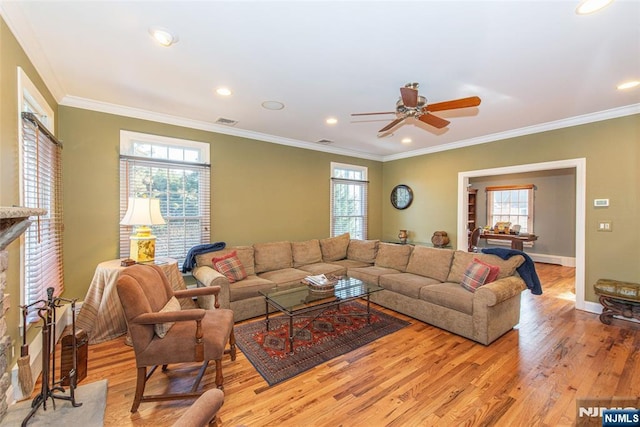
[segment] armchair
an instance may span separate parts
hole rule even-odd
[[[173,291],[166,277],[160,268],[154,265],[134,265],[122,271],[117,282],[117,291],[124,310],[135,355],[137,371],[137,385],[131,412],[136,412],[141,402],[164,400],[192,398],[200,396],[202,392],[196,392],[210,360],[215,361],[216,369],[215,383],[218,388],[223,388],[222,358],[225,353],[230,354],[232,362],[236,358],[235,340],[233,329],[233,311],[219,308],[218,299],[219,287],[215,287]],[[150,395],[144,395],[145,384],[160,364],[165,372],[169,363],[204,362],[190,391],[185,393],[173,393]],[[167,311],[171,298],[193,297],[212,294],[215,296],[214,310],[194,309]],[[167,334],[161,339],[156,330],[155,325],[164,325]],[[228,342],[230,349],[224,350]]]

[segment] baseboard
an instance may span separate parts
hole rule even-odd
[[[527,253],[535,263],[536,262],[560,265],[567,267],[576,267],[576,262],[575,257],[570,257],[555,255],[541,254],[531,253]]]
[[[42,332],[40,328],[36,336],[29,345],[30,366],[32,374],[32,378],[34,385],[42,371],[43,350],[42,341]],[[71,313],[70,304],[66,304],[56,309],[56,318],[57,320],[55,342],[57,343],[66,327],[71,324]],[[11,374],[11,384],[7,391],[7,403],[12,404],[29,396],[23,396],[19,385],[18,374],[18,367],[17,363],[12,367]],[[77,303],[76,305],[76,313],[78,310]]]

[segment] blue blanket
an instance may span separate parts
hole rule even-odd
[[[496,255],[505,260],[506,260],[515,255],[522,255],[525,260],[523,264],[517,268],[518,273],[531,291],[532,294],[537,295],[542,295],[542,289],[540,281],[535,268],[535,264],[531,258],[524,252],[512,249],[500,248],[485,248],[481,250],[484,253]]]
[[[209,252],[223,250],[226,246],[226,242],[218,242],[214,243],[197,245],[191,248],[188,252],[185,258],[182,268],[182,273],[186,273],[192,270],[195,266],[195,259],[197,255]]]

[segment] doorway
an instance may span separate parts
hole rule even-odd
[[[467,248],[467,188],[470,178],[498,175],[561,169],[574,168],[576,179],[575,192],[576,209],[575,252],[575,289],[576,297],[575,308],[598,313],[602,308],[596,303],[585,303],[585,241],[586,219],[586,158],[572,159],[496,168],[462,172],[458,172],[457,248]]]

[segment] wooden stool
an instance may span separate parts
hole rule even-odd
[[[620,315],[626,318],[632,318],[640,321],[640,284],[607,279],[599,279],[594,286],[595,293],[599,296],[599,300],[603,307],[603,311],[599,317],[602,323],[610,324],[614,315]]]

